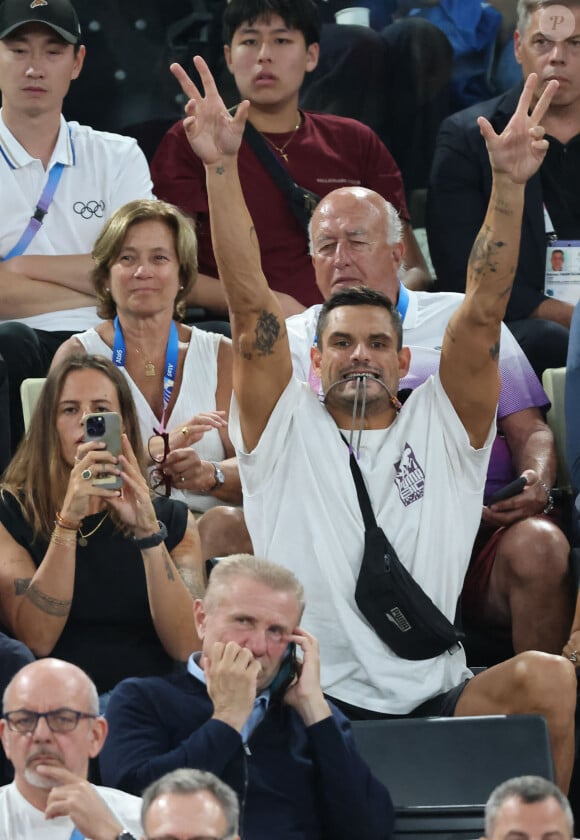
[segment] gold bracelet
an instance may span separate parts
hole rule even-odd
[[[51,535],[51,543],[61,546],[76,546],[77,539],[76,530],[73,535],[72,529],[64,528],[57,523]]]
[[[80,521],[75,524],[75,523],[62,517],[60,511],[56,511],[55,516],[55,525],[63,529],[71,531],[77,531],[80,524]]]

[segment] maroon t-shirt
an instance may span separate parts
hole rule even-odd
[[[296,183],[322,196],[341,186],[363,186],[374,190],[390,201],[405,221],[409,219],[401,174],[392,156],[373,131],[359,121],[331,115],[303,111],[303,123],[286,147],[287,169]],[[306,235],[293,215],[284,196],[244,139],[239,154],[239,172],[245,198],[256,229],[261,249],[263,270],[272,289],[290,294],[306,306],[321,302],[322,298],[315,283]],[[158,148],[151,167],[155,193],[158,198],[172,202],[186,212],[198,216],[199,272],[218,277],[211,241],[204,166],[191,149],[180,121],[168,131]],[[291,135],[291,133],[268,135],[277,146],[282,148]]]

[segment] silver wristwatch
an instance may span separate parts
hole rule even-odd
[[[214,461],[210,462],[213,467],[214,471],[214,485],[210,488],[209,492],[213,492],[223,486],[225,482],[225,477],[223,472],[218,463]]]

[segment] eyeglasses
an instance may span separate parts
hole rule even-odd
[[[161,496],[170,497],[172,488],[171,481],[171,477],[164,472],[162,465],[166,460],[170,452],[169,439],[169,434],[166,432],[159,432],[154,429],[154,434],[148,439],[148,450],[151,458],[158,466],[152,469],[149,474],[149,484],[151,488],[157,495]],[[160,441],[162,444],[162,454],[157,451]]]
[[[34,732],[40,718],[45,718],[49,729],[55,733],[66,733],[75,730],[81,719],[95,719],[99,715],[85,713],[66,708],[61,708],[44,713],[40,713],[24,709],[7,712],[3,716],[7,723],[9,729],[20,734],[26,734]]]

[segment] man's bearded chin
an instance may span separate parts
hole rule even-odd
[[[51,789],[59,784],[55,780],[37,773],[32,764],[30,758],[28,763],[23,772],[23,775],[26,781],[32,786],[43,789]],[[64,766],[60,756],[55,754],[48,754],[46,756],[47,760],[50,755],[57,761],[53,762],[59,765],[57,766]],[[36,762],[39,764],[45,764],[49,765],[53,763],[49,760]]]
[[[397,413],[401,409],[401,404],[396,395],[389,388],[383,379],[369,372],[362,373],[354,372],[331,383],[325,391],[323,401],[327,402],[329,394],[340,385],[344,385],[349,382],[355,382],[356,384],[352,401],[352,423],[350,432],[349,449],[351,453],[355,452],[358,459],[360,456],[360,447],[367,404],[367,386],[369,381],[375,382],[383,388],[388,396],[388,401]],[[356,448],[353,446],[353,442],[357,417],[359,421],[359,430]]]

